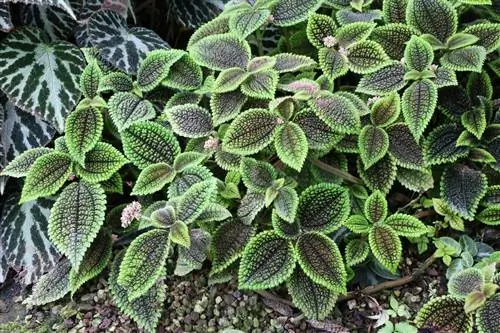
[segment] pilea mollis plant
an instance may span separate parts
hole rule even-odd
[[[185,50],[171,48],[158,37],[124,27],[120,31],[133,34],[135,46],[106,47],[106,29],[89,29],[100,41],[72,55],[86,60],[79,79],[73,82],[80,95],[68,114],[57,118],[61,134],[52,143],[20,153],[2,171],[1,175],[19,179],[23,189],[18,202],[21,208],[45,200],[50,201],[47,225],[48,239],[64,257],[36,282],[28,302],[39,306],[77,292],[83,284],[105,271],[115,304],[147,331],[154,331],[160,319],[166,292],[165,277],[208,268],[212,283],[224,283],[235,277],[242,290],[260,290],[284,287],[296,307],[309,318],[323,320],[369,269],[385,277],[399,274],[404,245],[444,235],[476,234],[482,229],[500,225],[500,112],[494,84],[499,75],[500,24],[489,0],[385,0],[381,2],[329,0],[231,1],[217,17],[199,27],[191,36]],[[449,295],[429,302],[416,317],[417,326],[453,332],[471,332],[473,315],[481,332],[496,332],[499,310],[497,255],[492,255],[488,262],[451,275]],[[438,247],[429,260],[452,258],[445,247]],[[100,14],[103,26],[117,21],[116,14]],[[10,90],[0,83],[8,96],[15,94],[15,74],[10,75]],[[456,313],[461,318],[448,321],[450,313]],[[49,102],[43,112],[53,112]],[[429,219],[443,216],[444,222]]]

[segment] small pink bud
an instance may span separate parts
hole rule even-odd
[[[380,99],[380,97],[379,96],[375,96],[370,98],[367,100],[367,105],[370,106]]]
[[[340,47],[338,51],[342,56],[347,57],[349,53],[348,49],[343,47]]]
[[[430,66],[430,70],[434,72],[436,72],[438,68],[438,65],[434,64],[431,64]]]
[[[282,118],[278,118],[277,117],[276,122],[277,125],[284,124],[284,120]]]
[[[337,43],[337,42],[336,38],[330,35],[323,38],[323,43],[326,47],[330,48],[334,47]]]
[[[131,223],[134,219],[140,219],[141,216],[142,206],[138,201],[133,201],[124,208],[121,215],[121,225],[123,228],[127,228]]]
[[[219,144],[219,140],[216,138],[208,138],[204,143],[204,149],[207,150],[215,150],[218,148]]]

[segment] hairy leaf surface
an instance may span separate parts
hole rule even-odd
[[[275,135],[275,149],[280,160],[290,167],[298,171],[301,170],[308,153],[308,147],[307,138],[305,134],[302,130],[299,125],[291,122],[288,122],[283,125],[279,126]]]
[[[402,98],[402,113],[409,129],[417,141],[419,140],[433,115],[437,101],[437,88],[434,83],[427,79],[415,82],[404,91]]]
[[[286,1],[282,1],[278,2],[274,8],[272,13],[274,18],[274,24],[281,26],[290,26],[298,23],[305,20],[309,13],[315,12],[321,5],[323,1],[321,0],[290,0]]]
[[[413,169],[420,169],[424,167],[424,158],[422,149],[410,131],[407,125],[403,123],[396,123],[386,129],[389,139],[389,152],[394,157],[397,164],[406,168]]]
[[[441,330],[450,331],[463,332],[465,333],[472,332],[473,318],[473,313],[466,314],[464,310],[464,300],[448,295],[445,296],[437,297],[426,303],[418,313],[415,320],[418,328],[437,328]]]
[[[423,33],[431,34],[442,42],[455,33],[457,28],[457,14],[452,4],[445,0],[409,0],[406,10],[406,21]]]
[[[100,110],[90,107],[92,108],[81,109],[77,109],[70,113],[66,120],[66,133],[65,138],[68,149],[73,159],[77,161],[82,165],[84,164],[84,158],[86,153],[93,149],[100,139],[104,124],[102,115]]]
[[[98,142],[95,147],[86,154],[85,159],[85,168],[78,165],[75,168],[78,175],[84,180],[95,183],[107,180],[125,164],[129,161],[115,148],[111,145],[103,142]]]
[[[192,104],[187,104],[176,106],[166,110],[166,114],[174,132],[179,135],[191,138],[196,138],[208,136],[212,131],[212,119],[209,111],[202,107]]]
[[[358,161],[357,166],[358,172],[361,178],[365,183],[372,191],[379,190],[385,193],[389,192],[396,177],[397,173],[397,168],[395,159],[391,155],[387,154],[367,170],[364,166],[360,158]]]
[[[369,168],[385,156],[388,150],[389,146],[389,138],[387,132],[382,128],[370,125],[366,125],[361,131],[358,138],[358,146],[361,158],[363,162],[365,169]]]
[[[129,92],[117,92],[108,101],[109,114],[118,131],[123,131],[135,123],[140,121],[152,119],[157,115],[151,102],[142,99],[136,95]]]
[[[331,94],[317,98],[314,102],[313,106],[319,118],[337,132],[348,134],[355,133],[360,129],[360,122],[359,115],[353,103],[345,97],[340,95]]]
[[[402,253],[402,245],[398,236],[394,230],[387,225],[379,224],[372,227],[369,233],[369,243],[373,254],[382,265],[392,272],[395,272],[401,259]]]
[[[393,63],[374,72],[366,75],[362,77],[357,86],[356,91],[361,93],[365,93],[371,95],[381,95],[396,91],[404,87],[405,83],[404,78],[405,70],[403,65],[399,62],[393,62]]]

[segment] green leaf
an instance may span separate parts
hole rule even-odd
[[[190,247],[191,243],[188,226],[183,222],[181,221],[176,221],[171,225],[170,229],[169,238],[173,243],[178,244],[186,248]]]
[[[172,165],[176,156],[180,153],[180,149],[178,141],[171,132],[161,125],[157,123],[144,121],[140,121],[131,125],[121,133],[124,152],[128,159],[138,167],[143,169],[152,164],[163,162]]]
[[[246,245],[254,234],[255,229],[236,220],[231,220],[221,225],[214,233],[210,246],[210,252],[212,259],[212,267],[211,274],[222,272],[240,257]]]
[[[360,42],[366,40],[373,30],[376,25],[375,23],[365,22],[354,22],[356,23],[351,23],[343,26],[338,29],[335,36],[339,44],[343,47],[347,47],[357,42]]]
[[[346,57],[341,54],[335,49],[325,47],[325,48],[320,49],[318,54],[319,64],[322,70],[324,75],[331,81],[346,74],[347,74],[349,68]]]
[[[419,35],[419,32],[414,28],[402,23],[391,23],[385,25],[376,27],[370,35],[370,39],[380,44],[383,48],[388,56],[393,59],[398,60],[404,57],[404,53],[407,43],[413,35]],[[391,2],[405,5],[406,1],[396,0]],[[404,18],[405,7],[401,10]],[[384,5],[389,2],[387,0],[382,2]]]
[[[249,98],[238,90],[232,92],[217,94],[219,93],[213,93],[210,100],[210,104],[214,126],[216,126],[233,119],[239,114],[243,106]]]
[[[423,33],[427,33],[432,35],[442,42],[444,42],[457,31],[457,13],[451,3],[445,0],[409,0],[406,10],[406,20],[408,24],[414,27]]]
[[[48,232],[51,240],[60,252],[66,255],[72,264],[73,269],[78,270],[84,258],[85,252],[95,238],[105,219],[106,201],[106,197],[102,188],[97,184],[93,184],[83,181],[72,183],[65,187],[56,201],[51,211],[48,226]]]
[[[457,141],[462,131],[462,130],[457,124],[446,124],[435,127],[429,134],[423,144],[424,159],[427,165],[434,165],[454,162],[459,159],[468,155],[468,149],[469,148],[457,145]]]
[[[402,245],[398,236],[394,230],[387,225],[381,224],[377,224],[372,227],[369,233],[369,242],[372,252],[375,257],[385,268],[394,273],[398,267],[402,254]]]
[[[479,39],[479,38],[471,34],[465,33],[456,33],[448,39],[446,43],[446,47],[450,50],[458,49],[476,43]]]
[[[405,86],[404,76],[405,72],[404,66],[399,62],[394,62],[372,73],[363,76],[357,85],[356,92],[365,93],[371,95],[382,95],[399,90]]]
[[[352,239],[347,245],[345,251],[346,265],[350,267],[357,265],[365,261],[369,254],[370,250],[368,242],[364,239]]]
[[[118,131],[122,131],[126,129],[136,122],[152,119],[156,116],[156,112],[151,102],[142,99],[133,93],[127,92],[117,92],[108,101],[109,114]]]
[[[338,293],[346,293],[346,276],[347,276],[341,254],[335,242],[323,234],[316,232],[309,232],[301,235],[298,240],[296,246],[297,258],[298,262],[306,275],[314,282],[328,289]]]
[[[14,159],[2,170],[1,174],[2,176],[21,177],[25,177],[28,173],[37,159],[42,156],[52,152],[53,149],[41,147],[29,149],[25,151],[19,155]]]
[[[476,219],[480,221],[485,224],[494,226],[499,225],[500,225],[500,204],[497,204],[489,206],[476,215]]]
[[[133,320],[137,322],[138,326],[150,332],[154,332],[161,316],[162,310],[162,306],[158,305],[164,303],[166,297],[165,286],[163,282],[155,282],[152,287],[148,289],[146,293],[142,296],[129,301],[129,291],[125,288],[118,284],[119,269],[123,261],[124,253],[123,251],[116,256],[111,268],[108,282],[112,297],[117,306],[125,315],[130,316]]]
[[[202,39],[190,46],[189,52],[194,61],[200,65],[213,70],[221,71],[228,68],[237,67],[244,69],[246,68],[250,58],[251,52],[249,44],[245,41],[240,39],[236,34],[230,33],[224,34],[212,35]]]
[[[22,192],[21,198],[19,202],[20,204],[40,197],[53,195],[62,187],[71,173],[73,164],[70,157],[66,154],[55,151],[39,157],[33,164],[26,177]]]
[[[360,215],[351,215],[344,223],[345,226],[350,230],[355,233],[360,234],[368,234],[371,228],[371,224],[370,223],[364,216]]]
[[[78,175],[84,180],[95,183],[107,180],[124,165],[128,162],[120,152],[110,144],[102,142],[98,142],[95,147],[86,154],[85,159],[85,167],[77,165],[75,169]]]
[[[172,199],[182,195],[193,185],[206,180],[213,179],[213,176],[209,169],[203,166],[192,166],[187,168],[175,178],[168,188],[168,198]]]
[[[294,222],[298,208],[299,198],[296,191],[292,188],[288,186],[285,186],[279,189],[278,194],[274,202],[274,206],[276,214],[282,219],[290,223]]]
[[[199,217],[215,197],[216,191],[216,185],[214,181],[210,179],[192,185],[181,197],[177,205],[177,218],[187,224],[191,223]]]
[[[349,195],[347,191],[339,185],[333,184],[322,183],[316,185],[310,186],[301,193],[299,200],[298,217],[303,230],[308,231],[317,231],[327,233],[331,232],[339,228],[344,221],[349,217],[350,209],[350,204]]]
[[[491,99],[493,94],[493,89],[490,77],[486,71],[483,71],[480,73],[471,72],[467,81],[467,85],[466,86],[468,95],[475,100],[475,97],[479,96],[483,96],[487,99]]]
[[[370,195],[365,202],[364,209],[364,213],[367,219],[373,224],[380,223],[384,222],[387,216],[388,212],[388,208],[387,201],[383,193],[377,190]]]
[[[405,23],[406,17],[406,9],[408,1],[404,0],[383,0],[382,5],[384,20],[389,23]]]
[[[275,149],[280,160],[290,167],[298,171],[301,170],[307,156],[308,148],[307,138],[299,125],[292,122],[287,122],[277,128],[275,136]]]
[[[376,42],[368,40],[363,40],[365,41],[358,42],[349,47],[348,52],[348,65],[350,70],[355,73],[362,74],[367,74],[375,71],[388,64],[389,58],[380,44]]]
[[[374,125],[383,127],[391,124],[396,121],[399,116],[400,112],[400,97],[395,91],[389,94],[380,98],[372,105],[370,118]]]
[[[435,85],[439,88],[449,86],[456,86],[459,84],[458,83],[455,72],[451,70],[442,67],[437,68],[435,72],[436,77],[434,81]]]
[[[188,50],[193,45],[197,42],[206,37],[213,35],[226,33],[230,31],[229,26],[229,15],[222,15],[217,17],[210,21],[200,26],[192,35],[189,40],[187,47]]]
[[[110,233],[101,230],[90,246],[85,253],[83,260],[78,269],[71,270],[69,280],[70,289],[73,294],[86,282],[99,275],[106,266],[111,258],[112,252],[112,239]]]
[[[69,278],[71,268],[71,264],[67,259],[55,266],[49,273],[44,275],[37,281],[33,287],[32,294],[22,303],[36,305],[42,305],[53,302],[62,298],[70,291]]]
[[[306,31],[309,42],[314,46],[319,49],[323,48],[325,45],[324,41],[325,37],[334,36],[337,26],[334,20],[329,16],[323,14],[313,13],[308,17],[308,19]]]
[[[268,19],[271,12],[265,8],[257,8],[246,8],[238,11],[231,15],[229,21],[229,25],[231,32],[234,32],[242,38],[245,38],[252,33],[260,28]]]
[[[179,105],[190,104],[199,104],[201,100],[202,96],[194,92],[185,92],[181,91],[176,93],[170,98],[165,106],[166,109]]]
[[[95,147],[95,146],[100,139],[103,128],[103,117],[100,110],[95,108],[79,109],[78,108],[71,113],[70,113],[66,120],[65,130],[66,130],[65,140],[69,151],[72,158],[82,165],[83,163],[85,154]]]
[[[187,54],[186,54],[177,61],[171,67],[167,77],[162,81],[162,85],[168,87],[181,90],[194,90],[202,87],[203,81],[203,75],[201,67]]]
[[[456,164],[446,168],[441,178],[440,189],[441,196],[443,200],[451,209],[454,212],[460,216],[468,220],[473,220],[479,202],[486,192],[488,184],[486,176],[480,171],[475,170],[463,164]]]
[[[431,45],[424,39],[416,36],[412,36],[407,45],[405,49],[404,56],[405,62],[408,66],[410,70],[415,70],[420,72],[425,70],[429,68],[434,58],[434,53]]]
[[[437,101],[437,88],[434,83],[427,79],[415,82],[404,91],[402,98],[402,113],[409,129],[417,141],[418,141],[423,133],[434,113]]]
[[[102,71],[98,65],[96,61],[92,61],[85,67],[80,78],[80,89],[82,92],[84,97],[89,98],[87,99],[92,99],[98,95],[99,84],[100,80],[103,75]]]
[[[337,298],[336,293],[314,282],[298,267],[297,267],[287,283],[288,292],[289,292],[295,305],[309,318],[316,320],[323,320],[334,308]]]
[[[251,72],[249,73],[254,73],[274,68],[276,64],[276,58],[274,58],[270,56],[261,56],[259,57],[254,57],[249,63],[247,67],[247,71]]]
[[[453,332],[459,332],[468,333],[472,332],[473,320],[473,313],[466,314],[464,310],[464,300],[448,295],[432,299],[421,308],[415,319],[418,328],[430,328]]]
[[[242,199],[238,208],[237,213],[238,218],[245,224],[250,225],[259,212],[265,207],[265,194],[252,192],[248,191]]]
[[[252,238],[245,248],[240,264],[238,279],[238,285],[240,289],[254,290],[274,288],[285,281],[290,277],[294,270],[296,261],[292,244],[287,240],[282,238],[273,231],[264,231]]]
[[[308,147],[311,149],[323,149],[328,148],[335,144],[342,136],[336,133],[323,121],[318,117],[312,109],[308,108],[296,114],[294,119],[294,123],[300,126],[306,137],[308,142]]]
[[[164,163],[157,163],[150,165],[141,171],[134,186],[132,190],[131,195],[137,195],[141,196],[154,193],[161,190],[165,185],[172,181],[175,176],[175,171],[168,164]]]
[[[231,213],[227,208],[220,204],[214,203],[208,205],[206,209],[203,212],[197,219],[198,223],[212,222],[216,221],[218,222],[226,220],[232,217]]]
[[[484,284],[484,280],[482,272],[477,268],[472,267],[460,271],[451,276],[448,282],[447,288],[450,295],[460,298],[465,298],[469,294],[477,291],[481,291]]]
[[[371,22],[382,19],[382,11],[376,9],[372,10],[368,9],[369,10],[363,10],[362,12],[354,11],[350,9],[341,9],[336,12],[336,16],[337,20],[342,26],[353,23],[358,22]],[[351,7],[354,2],[351,2]]]
[[[172,166],[175,171],[180,172],[181,172],[187,168],[197,165],[201,164],[205,159],[207,157],[206,154],[193,151],[186,151],[176,156],[176,157]]]
[[[175,106],[166,110],[166,114],[174,132],[181,136],[192,138],[198,138],[205,137],[211,134],[213,130],[211,115],[209,111],[202,107],[192,104],[186,104],[184,105]]]
[[[98,93],[110,91],[115,92],[123,92],[130,91],[134,88],[132,79],[126,74],[122,72],[112,72],[102,76],[99,83]]]
[[[290,53],[280,53],[274,56],[276,60],[275,69],[280,73],[285,73],[289,72],[302,71],[313,68],[315,67],[316,63],[314,60],[307,56],[294,54]]]
[[[396,177],[397,173],[397,168],[395,160],[391,155],[387,154],[367,170],[364,166],[361,160],[362,159],[358,159],[357,168],[359,174],[361,178],[370,190],[374,191],[379,190],[385,193],[389,192]]]
[[[118,172],[116,172],[107,180],[100,183],[100,184],[106,193],[112,193],[123,194],[123,182],[122,178]]]
[[[175,208],[168,203],[162,202],[161,201],[157,204],[160,205],[161,203],[161,208],[155,205],[152,205],[146,209],[153,212],[150,215],[151,223],[153,226],[161,228],[168,228],[172,226],[176,221],[176,213]],[[159,209],[154,210],[154,208],[159,208]]]
[[[250,74],[244,69],[237,67],[229,68],[222,71],[217,77],[214,84],[214,93],[224,93],[233,91],[239,88],[242,83],[248,78]]]
[[[223,149],[229,152],[244,155],[250,155],[258,152],[267,146],[274,139],[274,131],[278,123],[278,118],[276,114],[264,109],[250,109],[240,114],[229,126],[226,132],[223,143]]]
[[[407,237],[418,237],[427,233],[428,231],[426,225],[416,218],[412,216],[400,213],[396,213],[391,215],[385,220],[384,224],[389,226],[395,231],[397,235]]]
[[[272,223],[274,231],[280,236],[287,239],[296,239],[300,234],[300,226],[297,219],[296,219],[291,223],[279,217],[275,210],[273,210],[272,215]]]
[[[448,69],[456,71],[464,71],[481,72],[486,55],[485,47],[479,46],[474,46],[476,45],[463,48],[445,53],[440,59],[442,66]]]
[[[338,91],[340,92],[336,92],[336,95],[342,96],[348,99],[353,103],[357,110],[360,116],[364,116],[370,113],[370,110],[367,105],[365,101],[359,97],[358,96],[358,95],[352,92],[344,91]]]
[[[468,26],[462,31],[465,33],[474,35],[480,39],[476,43],[476,45],[484,47],[488,53],[490,53],[497,49],[500,45],[500,24],[496,23],[481,23]]]
[[[386,130],[389,137],[389,152],[394,157],[397,164],[409,169],[422,169],[424,166],[424,160],[422,148],[411,133],[407,125],[403,123],[397,123],[388,127]]]
[[[361,131],[358,138],[358,146],[361,158],[363,162],[365,169],[369,168],[385,156],[388,150],[389,146],[389,139],[388,135],[385,130],[379,127],[374,126],[370,125],[366,125]]]
[[[482,333],[494,332],[494,330],[498,328],[499,313],[498,309],[500,305],[500,295],[498,293],[486,301],[485,305],[476,311],[476,325],[479,332]]]
[[[148,53],[146,57],[142,62],[137,73],[137,84],[140,89],[145,92],[151,91],[157,87],[168,75],[173,64],[186,54],[185,52],[180,50],[171,49],[169,50],[154,50]]]
[[[255,192],[264,193],[268,188],[272,186],[277,176],[277,174],[273,166],[266,162],[256,160],[252,158],[246,157],[241,159],[240,167],[241,177],[243,182],[247,188]]]
[[[40,115],[42,119],[50,123],[60,132],[64,131],[65,117],[74,109],[81,97],[78,81],[84,69],[84,58],[79,49],[73,44],[62,41],[47,42],[41,29],[26,28],[16,30],[3,39],[0,48],[0,70],[3,74],[0,78],[0,87],[10,98],[12,102],[23,110],[31,113]]]
[[[202,266],[207,257],[209,245],[211,240],[211,236],[208,232],[201,229],[190,229],[189,232],[190,245],[189,248],[183,247],[178,247],[178,264],[180,260],[186,264],[190,268],[197,269],[201,269]]]
[[[291,26],[303,21],[306,20],[309,14],[315,12],[321,5],[323,1],[321,0],[290,0],[288,1],[278,1],[275,6],[273,10],[272,14],[274,18],[273,23],[277,25],[282,27]]]
[[[480,139],[486,128],[487,123],[486,122],[486,116],[484,108],[474,108],[462,114],[461,119],[462,125],[471,133],[478,139]]]
[[[153,287],[158,279],[164,271],[164,265],[170,249],[169,238],[169,231],[162,229],[155,229],[146,232],[135,238],[127,249],[123,259],[120,265],[120,270],[117,279],[117,283],[127,291],[128,302],[147,294],[149,289]]]
[[[349,134],[358,132],[360,127],[360,120],[359,115],[353,103],[347,98],[343,96],[334,94],[327,94],[314,100],[312,105],[316,112],[317,116],[335,131],[341,133]]]

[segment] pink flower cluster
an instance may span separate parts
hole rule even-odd
[[[142,207],[140,203],[136,201],[133,201],[124,208],[122,212],[121,219],[121,225],[123,228],[127,228],[131,223],[134,219],[139,219],[141,216]]]

